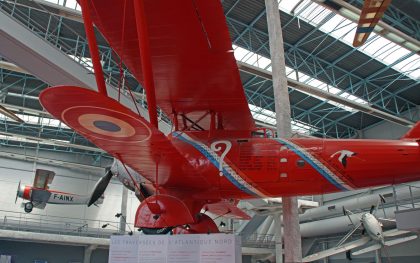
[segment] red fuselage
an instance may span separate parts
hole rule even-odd
[[[242,199],[260,197],[274,197],[292,195],[310,195],[328,193],[382,185],[401,183],[411,181],[420,180],[420,148],[418,142],[406,140],[346,140],[308,139],[242,138],[219,138],[213,140],[194,132],[188,133],[174,132],[172,136],[172,142],[195,169],[197,173],[204,175],[213,187],[196,191],[195,196],[198,199],[215,197],[215,199],[224,198]],[[223,168],[219,165],[224,153]]]

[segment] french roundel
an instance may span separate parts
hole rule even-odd
[[[61,116],[63,121],[73,127],[78,127],[78,131],[95,138],[108,141],[121,142],[140,142],[148,139],[151,135],[151,131],[149,127],[145,125],[142,121],[127,114],[102,107],[88,106],[72,106],[63,111]]]

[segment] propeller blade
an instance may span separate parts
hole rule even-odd
[[[102,196],[111,180],[113,175],[111,171],[109,170],[106,174],[106,175],[99,179],[94,188],[92,192],[91,196],[87,205],[89,207],[93,204]]]
[[[21,185],[21,181],[20,179],[18,186],[15,200],[15,205],[18,199]]]

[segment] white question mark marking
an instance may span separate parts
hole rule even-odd
[[[211,144],[210,147],[214,152],[218,152],[222,150],[221,146],[216,147],[218,146],[216,145],[223,144],[227,147],[225,149],[219,158],[219,175],[222,176],[223,176],[223,161],[225,157],[230,150],[232,146],[231,142],[226,140],[222,140],[220,141],[216,141]]]

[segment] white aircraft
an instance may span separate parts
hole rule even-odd
[[[15,203],[19,197],[25,200],[29,200],[23,205],[25,213],[30,213],[34,207],[40,209],[44,209],[47,203],[50,204],[73,205],[87,205],[90,201],[92,197],[52,190],[49,189],[49,184],[51,184],[54,177],[55,173],[47,170],[37,169],[35,175],[34,182],[32,186],[23,186],[19,181]],[[103,196],[101,196],[95,200],[94,204],[103,204]],[[109,181],[112,177],[112,174],[110,172],[104,177],[99,180],[104,180],[104,178],[109,178]]]
[[[410,241],[416,239],[418,235],[412,235],[386,241],[385,238],[393,237],[410,233],[407,231],[403,231],[395,229],[383,231],[381,221],[394,221],[389,219],[376,218],[375,214],[380,203],[376,207],[372,206],[369,213],[363,213],[356,225],[349,215],[355,215],[350,211],[343,208],[344,215],[347,215],[353,227],[338,243],[336,247],[312,254],[302,259],[303,262],[310,262],[314,261],[357,248],[368,244],[368,246],[366,247],[351,253],[351,255],[356,256],[383,248]],[[362,232],[363,238],[343,244],[355,232],[362,227],[363,228]],[[380,196],[383,203],[384,201],[383,196]]]

